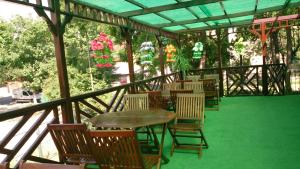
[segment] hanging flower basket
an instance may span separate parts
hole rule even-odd
[[[93,52],[93,54],[91,55],[95,62],[96,67],[101,69],[105,68],[109,68],[113,67],[113,59],[110,55],[112,50],[113,50],[113,44],[112,40],[108,38],[108,37],[105,33],[101,32],[95,39],[90,42],[91,48],[91,49]]]
[[[175,62],[175,57],[176,49],[172,44],[168,44],[170,45],[167,45],[165,49],[166,55],[167,57],[166,62]]]
[[[203,44],[200,42],[196,42],[195,45],[192,50],[194,51],[193,54],[193,59],[201,59],[203,50]]]
[[[150,42],[143,42],[141,45],[140,51],[141,55],[140,60],[141,60],[141,64],[143,65],[147,65],[152,63],[152,60],[154,56],[154,48],[152,42],[148,41]]]

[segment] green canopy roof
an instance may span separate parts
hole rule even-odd
[[[219,27],[227,27],[239,25],[251,24],[256,15],[264,13],[264,12],[277,11],[290,7],[296,7],[300,5],[300,0],[72,0],[75,2],[99,9],[105,12],[109,13],[133,20],[140,23],[153,27],[172,32],[185,32],[197,30],[202,30],[213,29]]]

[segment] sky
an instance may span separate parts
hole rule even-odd
[[[38,16],[32,7],[24,6],[26,5],[21,5],[14,3],[9,2],[2,0],[0,0],[0,17],[3,19],[8,20],[17,15],[20,15],[24,17],[33,18],[38,18]]]

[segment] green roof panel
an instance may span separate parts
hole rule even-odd
[[[215,16],[224,15],[224,13],[221,7],[220,3],[209,3],[211,4],[204,5],[200,5],[199,7],[201,11],[206,15],[204,16],[199,16],[202,17],[206,17]]]
[[[229,22],[229,20],[227,19],[220,19],[222,20],[208,21],[207,23],[212,26],[215,26],[224,24],[228,24]]]
[[[194,28],[199,28],[208,26],[208,25],[202,22],[198,22],[200,23],[186,24],[185,26],[191,29]]]
[[[81,3],[87,4],[91,6],[93,6],[103,8],[107,10],[111,11],[115,13],[120,13],[129,11],[143,9],[139,7],[123,0],[76,0],[79,2],[83,2]]]
[[[142,4],[148,8],[159,6],[172,4],[176,4],[178,2],[174,0],[134,0],[137,2],[141,4]]]
[[[251,22],[252,21],[254,16],[252,15],[247,15],[249,16],[244,16],[240,17],[230,18],[231,22],[233,23],[247,21]]]
[[[253,11],[255,10],[255,6],[256,0],[252,0],[244,1],[246,0],[241,1],[233,0],[228,0],[223,2],[225,10],[227,13],[228,14],[240,13],[241,12]]]
[[[284,5],[286,1],[287,0],[262,0],[264,1],[260,0],[257,7],[258,10],[263,9],[275,7],[279,7]]]
[[[184,8],[182,8],[180,9],[171,10],[160,12],[160,14],[161,14],[168,17],[169,18],[176,21],[181,21],[186,20],[197,19],[194,15]]]
[[[142,15],[131,17],[132,19],[146,23],[157,24],[170,23],[170,21],[159,16],[155,14],[151,13],[151,14]]]
[[[185,30],[186,28],[182,26],[172,26],[168,27],[165,27],[163,28],[164,30],[173,31]]]

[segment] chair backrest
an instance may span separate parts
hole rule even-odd
[[[148,110],[149,108],[149,103],[148,94],[146,93],[142,94],[128,94],[124,96],[124,106],[123,110]]]
[[[8,163],[0,163],[0,169],[8,169]]]
[[[204,90],[203,86],[203,82],[199,81],[201,82],[185,82],[184,85],[184,89],[187,90],[193,90],[195,92],[203,92]]]
[[[216,81],[217,86],[219,83],[219,74],[204,74],[204,79],[215,79]]]
[[[164,91],[169,90],[177,90],[181,89],[181,83],[180,82],[176,82],[174,83],[163,83],[163,89]]]
[[[179,119],[185,119],[196,120],[200,122],[203,118],[204,114],[204,104],[205,94],[203,93],[199,94],[177,94],[176,114],[176,118]]]
[[[87,134],[87,128],[85,124],[48,124],[48,129],[57,148],[60,155],[60,156],[64,162],[69,162],[76,163],[93,161],[92,152],[91,147],[89,146],[91,142],[90,138]]]
[[[185,90],[181,89],[183,90],[170,90],[170,95],[171,103],[172,101],[173,105],[176,105],[177,98],[177,94],[181,94],[186,93],[186,94],[191,93],[189,94],[193,93],[193,90]]]
[[[89,134],[94,142],[93,146],[95,146],[93,149],[94,156],[98,164],[103,168],[108,168],[141,169],[145,169],[144,164],[138,144],[134,130],[103,130],[101,131],[90,131]]]
[[[201,79],[203,80],[199,80],[203,82],[203,85],[204,91],[215,91],[216,89],[216,79]]]
[[[142,93],[146,93],[148,94],[149,104],[149,108],[161,108],[165,107],[163,100],[161,91],[145,91]]]
[[[186,76],[186,80],[188,80],[197,81],[202,79],[201,76],[202,75],[188,75],[190,76]]]
[[[19,166],[19,169],[83,169],[85,168],[84,165],[69,165],[57,164],[41,163],[35,163],[21,162]]]

